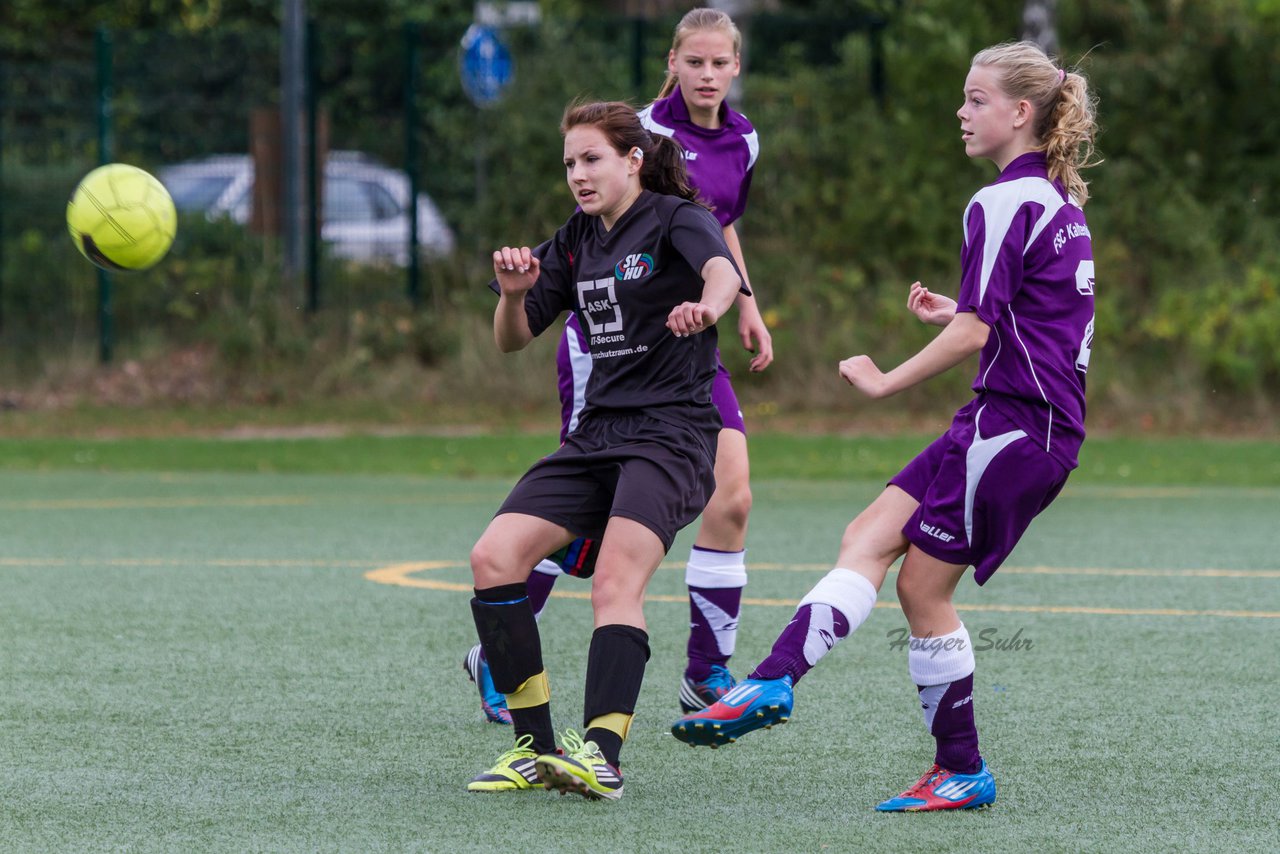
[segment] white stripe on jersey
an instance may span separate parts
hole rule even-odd
[[[579,417],[585,405],[585,391],[592,368],[592,361],[589,351],[583,347],[583,336],[574,327],[566,325],[565,334],[567,340],[571,374],[573,381],[573,402],[571,414],[566,434],[574,431],[578,425]]]
[[[757,132],[753,130],[749,133],[744,135],[743,138],[747,146],[749,153],[749,160],[746,168],[748,172],[753,168],[759,153],[759,141]]]
[[[1028,369],[1041,395],[1049,410],[1049,421],[1046,431],[1045,451],[1049,451],[1052,431],[1052,426],[1054,411],[1054,406],[1049,400],[1035,370],[1035,364],[1030,352],[1018,331],[1016,316],[1010,305],[1007,309],[1013,332],[1026,357]]]
[[[643,127],[651,133],[657,133],[665,137],[674,138],[675,133],[675,129],[664,126],[656,122],[652,117],[653,105],[652,103],[643,109],[637,114]]]
[[[652,103],[637,113],[643,127],[650,132],[674,139],[676,129],[661,125],[652,118],[653,105]],[[759,142],[758,133],[754,130],[742,136],[744,142],[748,149],[749,157],[746,171],[750,171],[754,166],[759,154]]]
[[[975,416],[975,436],[966,453],[966,486],[964,502],[964,523],[967,544],[973,545],[973,523],[974,503],[979,482],[986,470],[998,454],[1011,443],[1028,435],[1022,430],[1017,430],[984,439],[981,433],[980,421],[985,404]]]
[[[969,238],[969,217],[975,203],[981,206],[985,223],[981,273],[979,283],[979,303],[983,300],[999,252],[1014,218],[1025,203],[1032,202],[1042,205],[1044,212],[1033,228],[1023,249],[1024,254],[1050,221],[1065,204],[1054,186],[1042,177],[1027,177],[987,186],[974,195],[965,211],[963,221],[966,244]]]

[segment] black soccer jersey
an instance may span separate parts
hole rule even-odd
[[[577,211],[551,240],[536,249],[541,261],[541,275],[524,300],[529,326],[534,335],[540,334],[566,310],[575,312],[586,337],[593,364],[585,392],[584,417],[593,410],[643,409],[676,415],[711,406],[711,385],[717,366],[715,327],[685,338],[678,338],[664,326],[671,309],[685,301],[699,302],[703,292],[702,266],[717,255],[733,261],[718,222],[707,209],[679,197],[644,192],[608,232],[599,218]]]

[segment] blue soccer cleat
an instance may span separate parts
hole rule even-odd
[[[996,801],[996,787],[994,778],[984,761],[979,771],[973,774],[959,774],[946,770],[935,764],[911,787],[899,795],[884,801],[876,806],[876,811],[899,812],[933,811],[951,809],[974,809],[989,806]]]
[[[511,716],[506,704],[505,696],[496,689],[480,644],[475,644],[464,659],[463,668],[472,682],[476,684],[480,694],[482,711],[487,721],[499,724],[512,724]]]
[[[734,741],[747,733],[787,722],[792,711],[794,698],[791,677],[785,676],[778,679],[763,680],[749,679],[743,681],[706,709],[688,714],[672,725],[672,733],[676,738],[693,746],[704,745],[714,748]]]
[[[704,709],[719,700],[735,686],[736,682],[727,668],[721,665],[712,665],[710,675],[703,681],[694,681],[687,676],[683,676],[679,693],[679,704],[682,712],[686,714]]]

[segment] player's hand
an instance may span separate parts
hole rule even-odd
[[[870,357],[865,355],[858,355],[844,360],[839,363],[839,374],[848,383],[873,399],[885,397],[888,393],[886,375],[878,368]]]
[[[702,303],[686,302],[674,307],[669,315],[666,325],[677,337],[686,337],[703,331],[713,325],[718,318],[713,308]]]
[[[932,293],[918,281],[911,285],[907,302],[907,308],[923,322],[932,325],[947,326],[955,316],[957,305],[956,301],[944,296]]]
[[[758,312],[750,313],[739,311],[738,332],[744,348],[753,353],[749,368],[753,372],[762,372],[773,362],[773,352],[771,334]]]
[[[528,246],[518,248],[507,247],[494,251],[493,258],[495,277],[503,294],[518,294],[531,290],[540,273],[540,262],[532,253]]]

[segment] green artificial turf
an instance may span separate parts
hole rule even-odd
[[[179,455],[131,471],[17,470],[6,443],[0,512],[0,847],[14,851],[997,851],[1268,850],[1275,847],[1273,768],[1278,764],[1275,639],[1280,623],[1280,567],[1271,538],[1280,492],[1269,485],[1166,487],[1074,480],[985,589],[965,580],[955,596],[971,634],[1007,644],[979,651],[974,702],[984,751],[1000,785],[995,808],[967,814],[880,815],[871,806],[913,781],[933,759],[896,634],[905,625],[888,582],[870,619],[799,684],[792,722],[717,751],[688,749],[670,737],[688,619],[680,567],[692,538],[685,530],[651,586],[647,611],[654,650],[624,762],[627,794],[616,804],[546,794],[470,795],[462,787],[511,743],[508,729],[482,722],[475,692],[459,665],[474,636],[468,602],[467,551],[512,482],[510,476],[437,477],[183,471]],[[733,668],[740,676],[766,653],[798,599],[828,568],[845,524],[879,489],[878,481],[763,477],[757,465],[749,556],[751,576]],[[557,726],[578,726],[591,615],[584,581],[564,578],[541,621]],[[486,472],[486,455],[477,455],[469,470]]]

